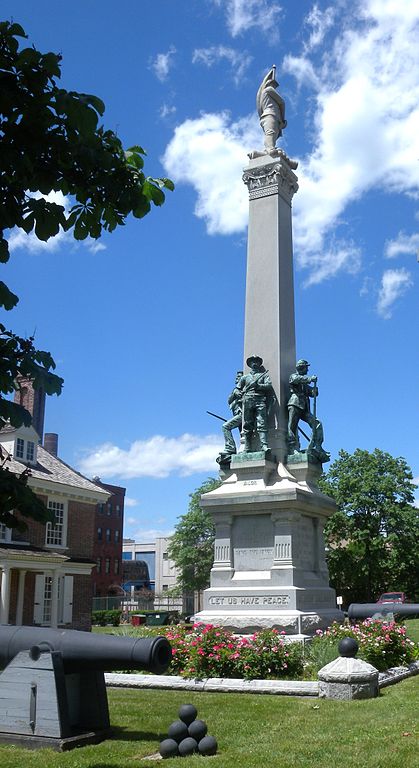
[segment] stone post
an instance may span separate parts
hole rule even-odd
[[[354,657],[358,650],[358,642],[351,637],[346,637],[339,642],[339,657],[318,671],[319,685],[319,697],[346,700],[363,699],[377,697],[379,692],[378,682],[379,676],[378,670],[370,664]]]
[[[289,377],[295,367],[295,336],[291,205],[293,195],[298,189],[298,179],[293,171],[297,164],[288,158],[282,150],[278,150],[276,158],[266,155],[250,160],[249,166],[244,170],[243,179],[249,190],[249,218],[246,293],[244,361],[251,355],[260,355],[269,372],[277,400],[269,431],[269,445],[279,461],[283,462],[287,453],[286,437],[287,403],[289,391]]]

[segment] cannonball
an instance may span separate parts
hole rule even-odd
[[[191,737],[187,737],[180,742],[178,746],[180,756],[187,756],[192,754],[197,751],[198,747],[198,743],[195,739]]]
[[[218,745],[216,740],[212,735],[207,735],[199,741],[198,747],[199,753],[206,756],[215,755],[217,751]]]
[[[199,742],[206,734],[208,729],[206,724],[203,720],[197,719],[190,724],[188,728],[189,736],[195,739]]]
[[[359,648],[358,642],[352,637],[348,636],[339,641],[338,648],[340,656],[350,658],[354,658]]]
[[[185,739],[189,735],[188,731],[188,727],[182,720],[177,720],[170,725],[168,729],[168,735],[169,739],[174,739],[178,743]]]
[[[197,710],[195,706],[191,704],[184,704],[179,709],[179,717],[186,725],[190,725],[197,715]]]
[[[179,754],[179,749],[178,744],[175,740],[171,738],[167,738],[160,743],[159,751],[161,756],[164,758],[168,758],[180,755]]]

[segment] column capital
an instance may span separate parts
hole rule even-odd
[[[290,204],[293,196],[298,191],[298,179],[294,171],[297,166],[296,161],[292,161],[282,150],[278,150],[277,156],[273,158],[269,155],[265,155],[251,160],[248,167],[244,170],[242,178],[249,191],[249,199],[251,200],[272,195],[278,194],[282,197]]]

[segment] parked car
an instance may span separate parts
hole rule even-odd
[[[404,592],[386,592],[381,595],[376,603],[406,603],[406,596]]]

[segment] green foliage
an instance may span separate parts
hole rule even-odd
[[[419,522],[418,511],[413,505],[415,488],[412,473],[403,457],[396,458],[376,448],[372,453],[358,448],[352,455],[342,450],[328,472],[318,483],[323,492],[334,498],[338,508],[337,512],[329,518],[325,530],[328,565],[332,584],[343,597],[345,603],[375,601],[385,590],[394,589],[405,591],[411,600],[415,598],[419,560]]]
[[[0,101],[2,142],[1,163],[0,211],[1,261],[8,260],[8,246],[2,232],[15,226],[28,233],[34,229],[37,238],[45,241],[57,234],[61,226],[65,230],[72,229],[75,239],[98,238],[104,229],[111,232],[131,213],[139,219],[149,212],[152,204],[160,207],[165,199],[163,188],[173,190],[173,183],[169,179],[146,177],[143,171],[145,151],[138,145],[125,150],[117,135],[98,123],[105,110],[103,102],[96,96],[64,90],[59,85],[61,56],[51,52],[44,54],[33,48],[19,48],[19,40],[27,37],[21,25],[0,22]],[[75,202],[67,215],[63,207],[41,197],[36,198],[27,193],[40,193],[46,195],[53,191],[72,196]],[[0,293],[0,300],[11,300]]]
[[[178,584],[180,591],[200,591],[208,586],[213,559],[214,537],[215,532],[214,525],[211,515],[199,506],[201,495],[218,488],[221,482],[213,478],[208,478],[190,497],[188,512],[179,518],[168,549],[169,556],[174,562],[179,571]]]
[[[119,626],[121,618],[121,610],[98,610],[92,612],[92,623],[101,626],[111,625],[115,627]]]
[[[303,669],[303,649],[301,643],[285,643],[283,636],[276,629],[268,629],[257,632],[250,636],[237,636],[224,628],[208,624],[196,624],[192,627],[180,626],[164,632],[172,645],[172,663],[168,673],[195,678],[220,677],[246,679],[266,679],[289,678],[293,679],[301,677]]]
[[[20,47],[27,34],[19,24],[6,21],[0,23],[0,262],[7,263],[9,256],[7,232],[16,227],[27,233],[33,232],[39,240],[46,241],[61,230],[71,230],[76,240],[100,237],[103,230],[111,231],[123,224],[130,213],[137,218],[145,217],[152,205],[161,206],[165,199],[163,189],[174,190],[170,179],[146,177],[143,171],[145,151],[138,145],[125,150],[116,134],[98,123],[106,108],[97,96],[69,91],[59,87],[61,56],[52,52],[42,53],[33,47]],[[16,389],[15,380],[18,375],[30,378],[35,389],[41,388],[48,394],[60,394],[63,380],[53,372],[55,365],[50,353],[34,349],[34,338],[24,339],[0,325],[0,429],[7,422],[16,427],[31,425],[31,415],[21,406],[6,399]],[[10,515],[10,502],[20,502],[20,514],[47,522],[51,515],[27,485],[29,472],[13,477],[0,466],[0,523],[24,525]],[[7,310],[14,309],[19,298],[4,282],[0,280],[0,306]],[[52,192],[60,192],[72,199],[72,207],[67,214],[64,207],[42,197]]]

